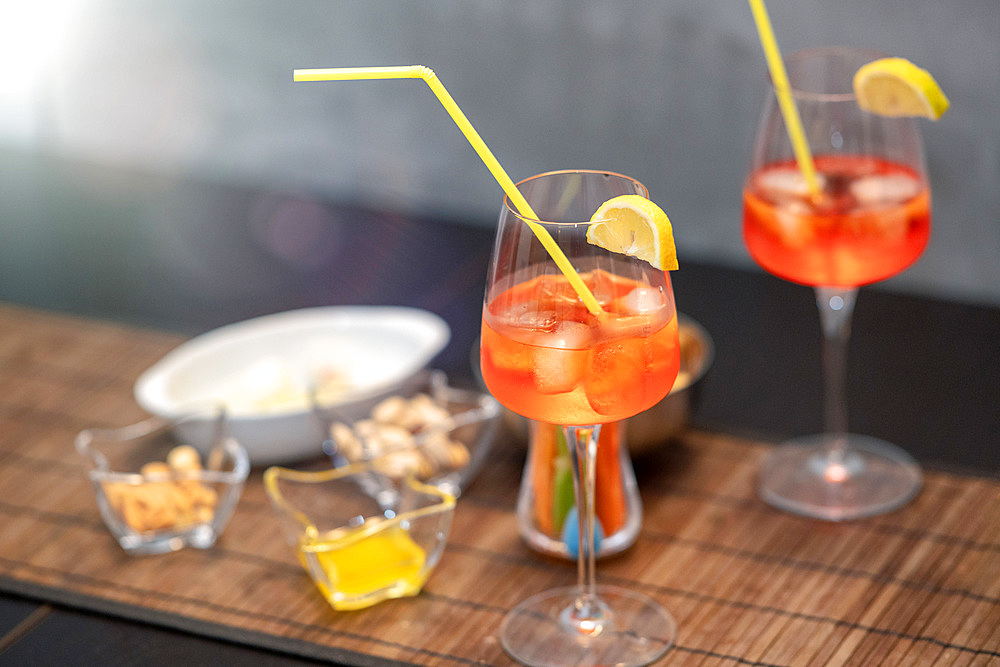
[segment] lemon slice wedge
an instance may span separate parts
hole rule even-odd
[[[664,211],[653,202],[639,195],[621,195],[604,202],[591,218],[587,234],[587,241],[612,252],[629,255],[646,261],[656,268],[662,270],[677,270],[678,264],[671,223]]]
[[[862,66],[855,74],[853,81],[854,92],[860,108],[882,116],[904,116],[925,117],[937,121],[945,112],[951,104],[931,74],[904,58],[892,57],[879,59]]]

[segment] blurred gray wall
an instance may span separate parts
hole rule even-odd
[[[572,167],[618,170],[642,179],[674,221],[680,256],[751,267],[740,235],[740,188],[764,88],[766,67],[746,0],[369,0],[362,2],[303,0],[72,0],[55,4],[46,25],[59,31],[58,46],[21,63],[34,74],[18,91],[4,90],[0,149],[64,156],[134,169],[313,195],[398,212],[444,216],[492,226],[501,200],[501,191],[422,81],[292,83],[293,68],[419,64],[433,68],[515,181],[544,170]],[[907,58],[932,71],[952,101],[952,109],[938,122],[923,121],[934,199],[934,235],[920,263],[885,284],[886,288],[973,302],[1000,304],[1000,2],[996,0],[771,0],[768,5],[782,51],[829,44],[871,47]]]

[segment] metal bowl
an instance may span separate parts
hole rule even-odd
[[[627,420],[625,436],[630,453],[635,455],[664,444],[677,435],[687,426],[697,400],[698,383],[710,367],[714,357],[714,345],[709,335],[698,323],[683,315],[679,315],[679,332],[681,365],[675,384],[666,397],[653,407]]]

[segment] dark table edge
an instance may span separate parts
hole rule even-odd
[[[36,602],[54,604],[77,610],[86,611],[182,632],[197,636],[224,641],[257,649],[264,649],[287,655],[322,661],[329,663],[365,667],[389,667],[402,664],[398,661],[370,656],[339,648],[323,646],[306,641],[282,637],[261,632],[240,629],[222,624],[95,597],[69,590],[15,579],[0,574],[0,592],[19,596]]]

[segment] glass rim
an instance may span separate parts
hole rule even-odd
[[[636,178],[608,170],[574,169],[567,169],[563,170],[556,170],[539,173],[516,182],[515,187],[519,189],[521,185],[541,178],[556,176],[563,176],[576,174],[587,175],[600,175],[612,177],[635,184],[641,189],[641,193],[637,193],[649,199],[648,187]],[[503,200],[505,209],[520,220],[533,222],[538,224],[554,226],[568,226],[589,225],[591,220],[569,221],[551,221],[528,217],[521,214],[510,200],[509,196],[505,194]]]
[[[271,465],[265,470],[262,479],[266,493],[275,508],[306,531],[313,529],[322,536],[340,527],[321,531],[310,511],[292,502],[280,488],[286,483],[321,486],[334,482],[343,482],[349,478],[373,473],[372,462],[358,463],[318,470],[303,470]],[[390,518],[384,518],[377,523],[364,528],[354,540],[364,538],[404,522],[453,511],[458,501],[454,495],[436,486],[422,482],[408,473],[401,482],[417,493],[425,495],[434,500],[419,507],[396,513]],[[377,504],[377,498],[369,496],[369,500]]]
[[[127,471],[115,469],[106,456],[110,450],[125,450],[136,445],[137,441],[167,432],[183,422],[152,416],[139,422],[119,427],[92,427],[81,430],[74,439],[75,448],[88,464],[87,475],[93,482],[123,482],[129,484],[139,484],[149,476],[138,470]],[[223,423],[225,432],[213,441],[213,447],[206,456],[211,456],[211,452],[221,451],[230,458],[231,467],[220,470],[205,468],[194,471],[172,471],[165,476],[170,479],[194,479],[205,482],[231,484],[240,484],[248,477],[251,467],[246,449],[231,433],[224,413],[214,412],[212,419]],[[189,444],[185,438],[177,439],[177,445]]]
[[[857,100],[853,90],[846,92],[829,93],[804,90],[796,87],[787,74],[788,64],[799,62],[809,59],[818,59],[836,57],[845,58],[850,55],[865,59],[862,64],[886,57],[886,53],[873,48],[838,46],[805,48],[795,51],[783,57],[789,84],[789,91],[795,99],[810,102],[849,102]],[[772,91],[776,92],[773,78],[769,71],[768,80]]]

